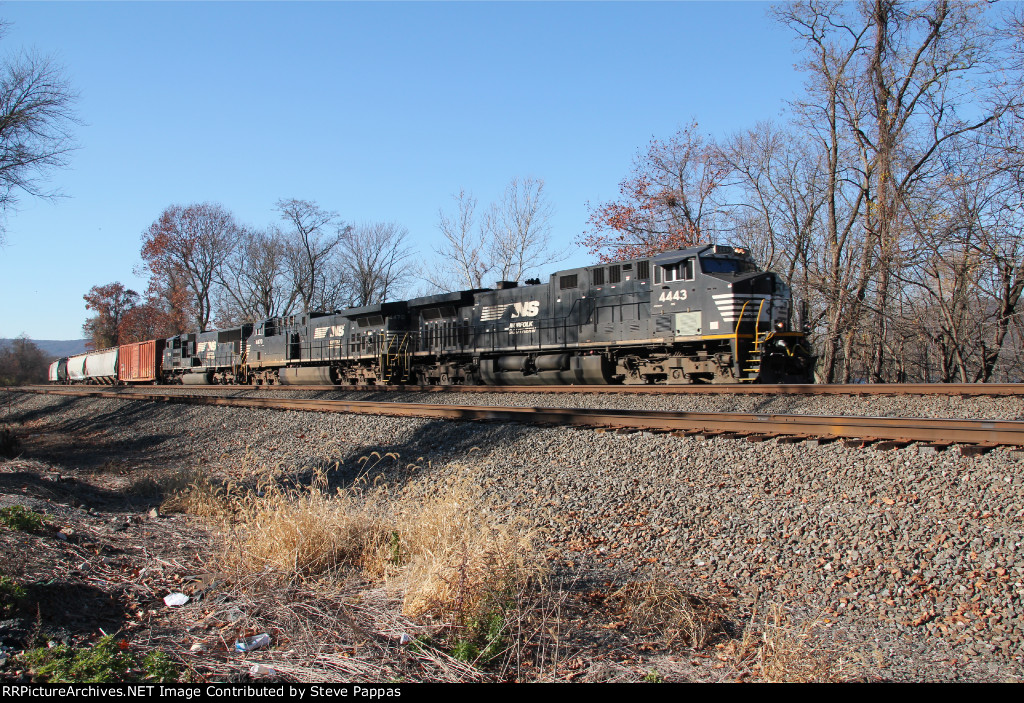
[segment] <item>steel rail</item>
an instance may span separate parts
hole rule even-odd
[[[887,395],[1004,396],[1024,396],[1024,383],[966,383],[892,384],[705,384],[683,385],[542,385],[535,386],[449,385],[221,385],[126,386],[121,389],[206,390],[215,389],[294,391],[378,392],[457,393],[596,393],[682,395],[728,394],[741,395],[856,395],[860,396]]]
[[[995,420],[769,414],[755,413],[709,413],[542,407],[503,407],[355,401],[350,400],[192,396],[169,394],[156,390],[134,392],[130,394],[114,391],[57,388],[25,389],[30,392],[77,396],[126,399],[130,397],[167,402],[314,412],[328,412],[479,421],[479,420],[569,426],[627,428],[642,430],[724,432],[745,435],[778,435],[882,440],[1024,446],[1024,422]]]

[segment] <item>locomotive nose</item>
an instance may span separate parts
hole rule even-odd
[[[732,283],[733,293],[748,294],[771,295],[776,292],[776,275],[772,273],[753,273],[746,276],[740,277]]]

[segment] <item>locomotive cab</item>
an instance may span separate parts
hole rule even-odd
[[[165,339],[162,363],[162,369],[173,379],[180,380],[184,374],[189,372],[199,361],[196,357],[195,343],[197,334],[192,333],[185,333]]]
[[[253,324],[250,323],[237,327],[224,330],[203,332],[199,334],[196,341],[197,355],[201,369],[209,382],[224,383],[243,382],[247,379],[245,369],[246,355],[246,343],[253,330]]]
[[[775,273],[761,271],[745,248],[712,245],[662,253],[653,258],[654,278],[651,296],[652,337],[667,344],[663,352],[655,349],[621,366],[625,382],[732,382],[773,380],[787,378],[803,381],[808,377],[808,352],[796,346],[803,342],[803,335],[790,332],[790,290]]]
[[[778,274],[759,270],[745,249],[714,246],[701,253],[698,259],[700,271],[704,278],[708,304],[705,309],[711,317],[717,316],[718,328],[732,335],[731,345],[734,356],[733,375],[739,380],[755,380],[771,382],[806,382],[813,359],[805,347],[805,335],[791,330],[791,291]]]
[[[717,321],[707,324],[702,313],[704,309],[697,280],[699,268],[696,254],[691,249],[655,257],[654,285],[651,296],[652,315],[658,316],[656,320],[656,332],[673,337],[690,337],[708,333],[708,329],[717,331],[721,328]]]

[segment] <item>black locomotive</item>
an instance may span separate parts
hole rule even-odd
[[[659,254],[653,257],[561,271],[551,275],[549,282],[499,283],[496,288],[454,292],[327,313],[311,313],[271,319],[233,329],[181,335],[165,341],[162,375],[165,380],[198,383],[365,384],[369,383],[472,384],[573,384],[735,382],[811,382],[814,362],[805,333],[791,329],[791,292],[776,274],[759,270],[745,249],[710,245]]]
[[[122,346],[119,383],[141,379],[190,384],[575,384],[728,383],[735,382],[812,383],[814,360],[804,331],[791,329],[791,293],[777,274],[759,270],[746,249],[709,245],[662,253],[652,257],[559,271],[546,282],[499,283],[495,289],[467,290],[326,313],[315,312],[275,318],[230,329],[186,334],[140,344],[154,346],[153,369],[132,367]],[[117,382],[109,376],[89,379],[90,358],[77,365],[73,356],[69,366],[83,366],[86,382]],[[62,382],[56,361],[50,380]]]

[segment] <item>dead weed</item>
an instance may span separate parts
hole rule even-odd
[[[634,626],[655,634],[666,648],[681,643],[693,649],[702,649],[717,634],[722,632],[723,618],[720,609],[708,602],[688,593],[665,577],[656,577],[645,581],[628,583],[610,595],[609,602],[622,608],[624,614]]]
[[[739,668],[748,670],[767,682],[807,683],[844,682],[860,680],[863,675],[856,663],[825,643],[818,632],[818,623],[812,620],[796,623],[780,604],[772,604],[760,619],[755,610],[740,640],[729,644]]]

